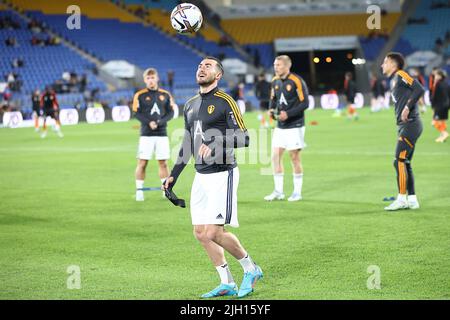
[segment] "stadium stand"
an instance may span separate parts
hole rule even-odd
[[[28,28],[28,23],[18,14],[10,10],[0,10],[0,20],[7,17],[14,21],[18,24],[18,29],[6,28],[2,29],[0,35],[1,47],[0,73],[4,76],[12,72],[16,74],[17,78],[21,85],[17,89],[13,91],[13,97],[19,101],[24,100],[22,104],[26,112],[31,106],[28,102],[30,93],[37,89],[42,89],[48,85],[54,84],[57,80],[61,80],[63,72],[70,72],[81,76],[85,74],[87,78],[86,90],[106,90],[106,86],[104,82],[99,79],[93,74],[92,70],[95,65],[64,45],[58,43],[56,38],[56,45],[45,45],[45,41],[51,37],[44,31],[35,33]],[[5,41],[9,38],[14,38],[17,42],[17,46],[6,46]],[[12,65],[12,61],[18,58],[23,61],[23,66],[19,67]],[[43,40],[40,45],[32,45],[32,38]],[[67,103],[73,102],[74,96],[68,95]],[[63,104],[67,101],[62,97]]]
[[[176,41],[175,39],[151,26],[144,25],[141,20],[125,10],[108,1],[98,1],[80,2],[83,6],[82,26],[81,30],[70,30],[66,28],[66,4],[63,0],[59,5],[45,3],[42,7],[37,3],[21,0],[13,0],[14,5],[31,17],[46,24],[51,30],[81,49],[102,61],[106,61],[118,59],[129,61],[142,69],[155,65],[159,70],[163,84],[167,83],[166,75],[169,70],[175,70],[175,87],[174,94],[176,99],[182,103],[191,95],[196,85],[193,76],[200,56],[192,50]],[[128,95],[127,91],[100,95],[111,100]],[[115,8],[112,13],[104,14],[99,13],[110,10],[111,6]],[[120,16],[120,20],[109,18],[116,14]],[[214,47],[208,51],[214,54],[218,51],[213,51]],[[29,8],[38,10],[28,10]]]
[[[299,16],[283,17],[282,19],[273,17],[237,19],[230,19],[222,20],[222,25],[225,31],[240,43],[244,45],[252,51],[257,50],[260,58],[260,63],[263,67],[267,68],[271,67],[274,57],[272,44],[275,38],[292,37],[319,36],[328,36],[357,35],[361,36],[363,49],[370,57],[369,60],[374,59],[385,43],[385,39],[378,39],[374,41],[366,39],[370,31],[366,26],[367,14],[341,14],[332,16],[327,15]],[[382,16],[382,24],[385,28],[384,32],[387,33],[391,31],[395,25],[399,17],[399,13],[391,13]]]
[[[170,1],[162,3],[156,3],[152,1],[124,0],[123,3],[125,8],[134,14],[140,17],[145,21],[168,34],[175,36],[181,41],[208,55],[220,56],[230,58],[238,58],[242,60],[247,60],[231,46],[223,43],[223,37],[218,30],[217,30],[205,20],[201,29],[195,36],[191,37],[184,35],[178,35],[169,23],[171,10],[177,5],[177,1]]]
[[[397,43],[397,49],[404,54],[409,54],[417,50],[431,50],[436,49],[436,41],[439,37],[444,43],[442,49],[442,53],[450,54],[450,46],[447,44],[445,48],[445,35],[447,31],[450,31],[449,23],[450,13],[450,6],[438,7],[432,7],[433,1],[428,1],[422,0],[415,13],[410,19],[408,24],[403,33],[401,38],[401,42]],[[439,3],[439,1],[435,2],[433,3]]]
[[[121,9],[111,2],[106,0],[100,0],[96,1],[88,0],[77,0],[76,3],[82,9],[82,13],[90,18],[105,19],[117,19],[124,22],[137,22],[140,20],[132,14]],[[40,11],[45,14],[66,14],[67,8],[75,3],[71,0],[45,1],[47,0],[10,0],[8,1],[21,10]]]
[[[273,42],[275,38],[327,36],[350,35],[354,35],[367,36],[370,31],[366,26],[367,14],[343,14],[331,16],[327,15],[313,16],[295,16],[279,18],[275,17],[261,18],[233,19],[222,20],[222,25],[225,31],[231,35],[241,44],[249,44],[268,43]],[[400,13],[390,13],[382,17],[382,24],[388,33],[391,31],[398,19]]]

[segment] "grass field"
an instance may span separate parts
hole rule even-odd
[[[359,122],[350,122],[343,118],[332,118],[330,112],[318,110],[307,113],[307,122],[315,120],[319,125],[307,127],[306,140],[308,145],[303,154],[304,170],[303,201],[296,203],[281,202],[267,203],[261,199],[273,189],[272,176],[260,174],[267,164],[240,164],[241,178],[239,188],[239,229],[233,229],[254,259],[264,269],[265,277],[258,283],[252,299],[450,299],[450,143],[438,144],[433,141],[438,135],[430,125],[431,117],[429,110],[424,119],[424,133],[418,143],[413,164],[416,177],[416,187],[421,209],[394,213],[383,212],[383,197],[396,195],[395,171],[392,165],[396,134],[392,110],[372,115],[365,109]],[[195,299],[218,284],[219,278],[202,248],[193,237],[189,210],[174,207],[157,192],[146,193],[146,202],[138,203],[134,201],[134,171],[138,132],[134,121],[126,123],[85,124],[62,128],[66,136],[61,140],[52,131],[44,141],[31,129],[0,129],[0,299]],[[194,171],[191,166],[186,168],[175,189],[178,195],[188,199]],[[66,269],[72,265],[79,266],[81,271],[81,289],[69,290],[66,283],[69,276]],[[381,290],[367,289],[368,268],[372,265],[379,266],[381,274]],[[242,269],[236,260],[226,255],[238,285],[242,278]],[[159,185],[154,162],[148,168],[147,186]],[[286,157],[285,191],[288,195],[292,190],[291,168]],[[258,128],[256,114],[245,114],[247,127]],[[180,118],[169,123],[171,129],[183,126]]]

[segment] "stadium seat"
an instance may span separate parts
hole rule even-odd
[[[281,19],[277,17],[269,18],[226,19],[221,22],[223,29],[241,44],[248,44],[269,43],[273,42],[275,38],[292,37],[330,36],[347,35],[367,35],[370,31],[366,25],[367,15],[363,14],[341,14],[343,15],[331,16],[324,15],[318,16],[306,16],[284,17]],[[391,13],[382,17],[381,22],[387,32],[391,31],[395,25],[401,13]]]

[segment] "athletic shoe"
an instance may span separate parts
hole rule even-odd
[[[408,196],[407,200],[408,206],[408,208],[413,210],[418,209],[420,208],[419,201],[418,203],[417,196],[415,195],[410,195],[412,196]]]
[[[201,298],[211,298],[223,296],[233,296],[237,294],[237,288],[236,284],[232,283],[234,284],[221,284],[217,287],[209,292],[202,295]]]
[[[47,134],[47,131],[43,131],[40,136],[42,138],[46,138]]]
[[[144,201],[144,192],[141,190],[137,190],[136,193],[136,201]]]
[[[420,207],[419,202],[417,201],[408,201],[408,208],[413,210],[421,208]]]
[[[277,191],[273,191],[270,195],[264,197],[264,200],[269,201],[278,200],[282,200],[286,197],[285,196],[284,194]]]
[[[408,202],[401,200],[399,200],[397,199],[388,206],[384,208],[384,210],[389,211],[395,211],[404,209],[408,209]]]
[[[288,199],[289,202],[290,200],[290,202],[302,200],[302,196],[301,195],[297,193],[293,193]]]
[[[58,130],[57,133],[57,135],[61,138],[65,137],[64,136],[62,132]]]
[[[263,273],[260,267],[256,265],[255,264],[256,269],[254,271],[245,273],[238,294],[238,298],[241,298],[246,296],[254,291],[254,287],[256,283],[259,279],[263,278]]]

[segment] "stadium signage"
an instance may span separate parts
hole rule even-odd
[[[275,40],[275,50],[278,52],[297,52],[317,50],[329,50],[352,49],[357,48],[358,40],[356,36],[338,36],[334,37],[313,37],[291,38],[284,38]]]
[[[313,96],[311,95],[309,95],[308,100],[309,98],[309,103],[308,110],[313,110],[315,107],[315,101]]]
[[[321,102],[321,107],[324,109],[336,109],[339,105],[339,99],[337,94],[326,94],[322,95],[320,100]]]
[[[23,117],[21,113],[22,112],[15,111],[17,112],[5,112],[3,116],[3,123],[4,127],[15,128],[21,127],[20,126],[23,121]]]
[[[356,92],[354,103],[355,108],[362,108],[364,105],[364,98],[363,94],[358,92],[357,94]]]
[[[99,124],[104,122],[105,120],[105,110],[104,112],[103,108],[93,107],[89,107],[91,108],[87,108],[86,115],[86,121],[90,124]]]
[[[129,107],[127,106],[116,106],[112,108],[112,118],[114,122],[125,122],[129,121],[131,117],[131,113]]]
[[[431,91],[427,90],[424,95],[424,101],[427,106],[431,106],[430,93],[430,92]]]
[[[74,108],[70,108],[68,109],[62,109],[60,112],[60,120],[62,125],[74,125],[78,124],[79,120],[79,116],[78,111]]]

